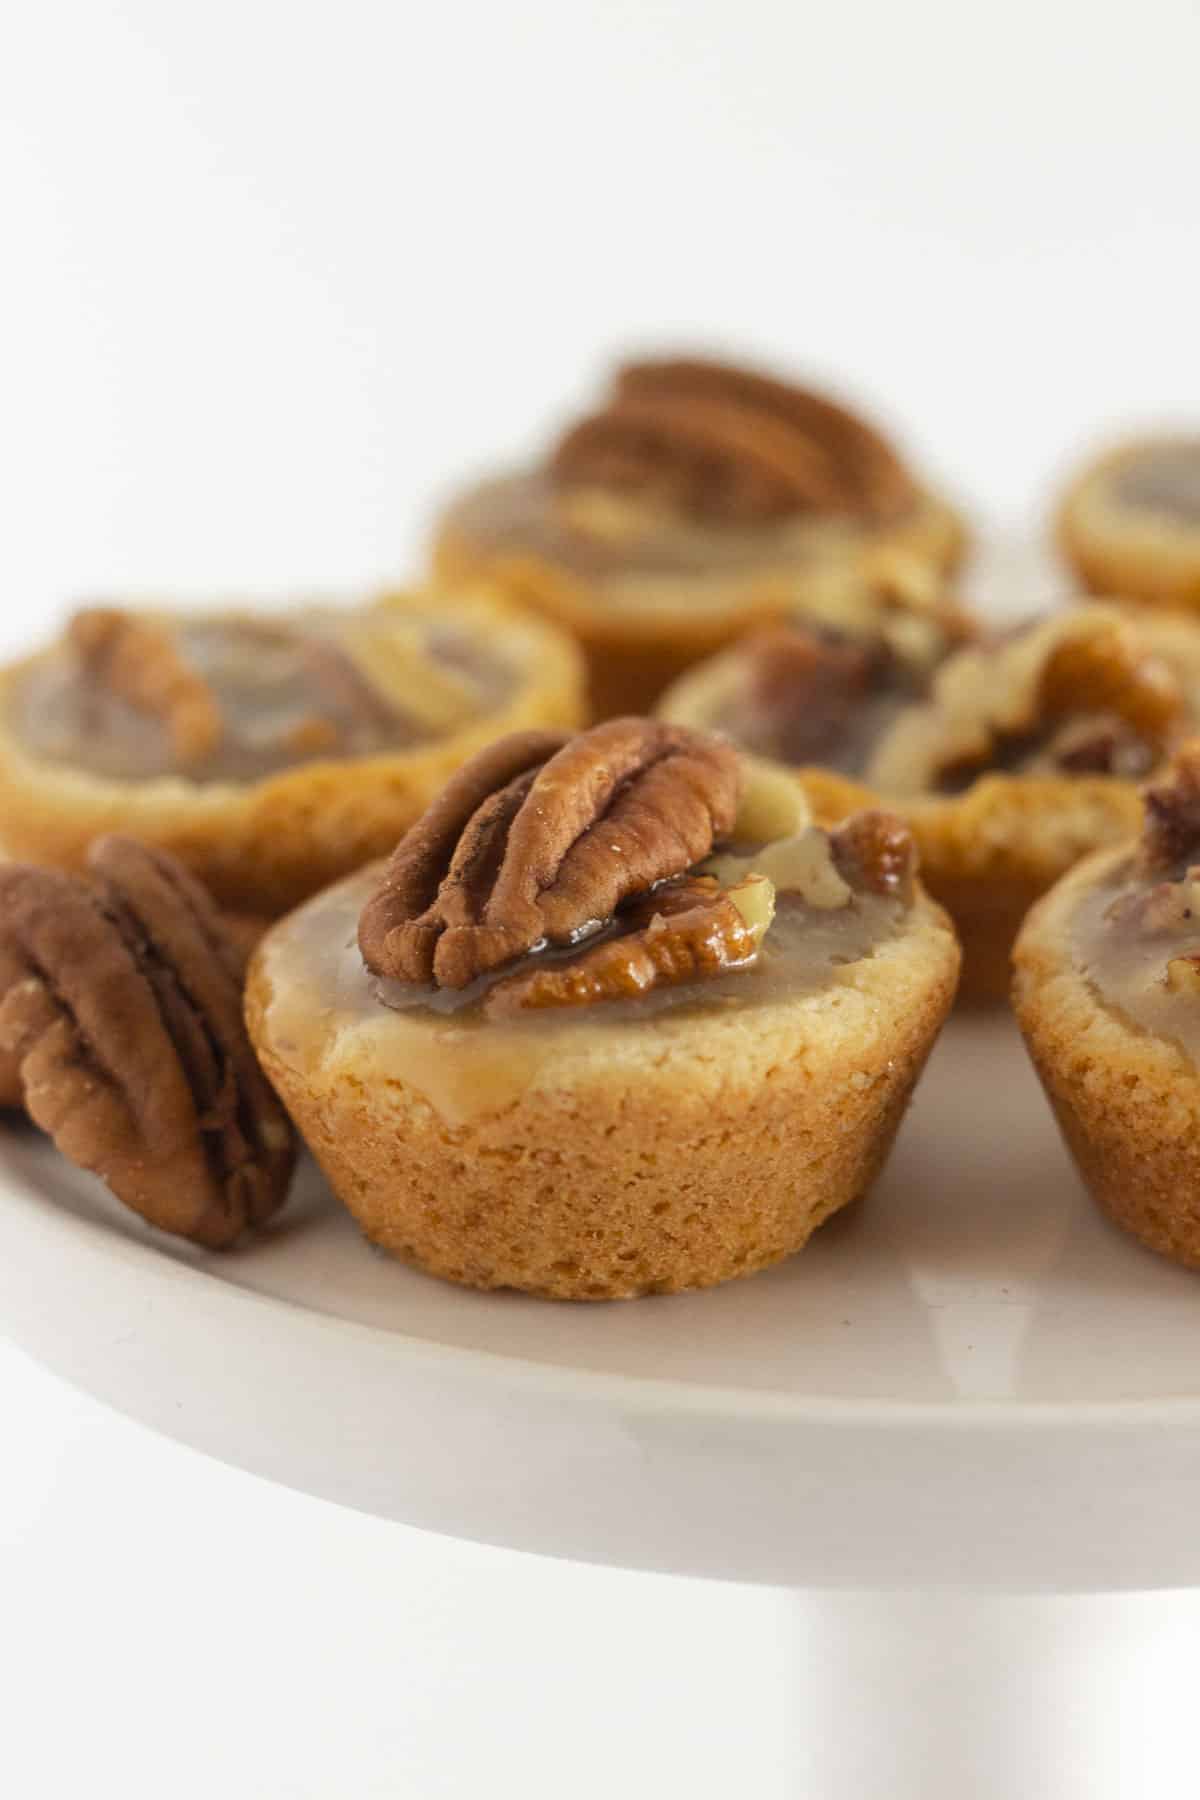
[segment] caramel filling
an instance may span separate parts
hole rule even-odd
[[[819,565],[824,554],[862,541],[862,525],[842,517],[801,514],[747,525],[705,522],[674,512],[653,498],[595,488],[562,489],[543,471],[533,471],[488,481],[463,497],[448,515],[448,528],[488,555],[542,561],[591,583],[616,604],[652,601],[681,608],[729,603],[728,587],[751,578],[781,577]]]
[[[1146,738],[1113,714],[1083,715],[1064,726],[1060,722],[1029,732],[999,733],[987,758],[967,758],[944,767],[937,778],[936,791],[950,796],[964,792],[986,773],[1040,775],[1101,775],[1136,781],[1148,776],[1162,759],[1162,746]]]
[[[1187,527],[1200,527],[1200,438],[1146,449],[1124,465],[1116,476],[1113,489],[1115,497],[1122,506],[1135,510],[1153,512]]]
[[[569,963],[579,948],[538,951],[457,991],[382,981],[367,971],[357,945],[358,916],[381,876],[375,866],[328,890],[278,927],[265,944],[266,972],[273,990],[271,1040],[275,1050],[301,1071],[345,1072],[364,1082],[398,1080],[422,1095],[451,1124],[513,1102],[566,1047],[597,1043],[606,1055],[619,1056],[623,1036],[632,1025],[659,1032],[696,1013],[754,1012],[831,988],[841,973],[902,931],[909,914],[908,899],[854,890],[838,905],[814,906],[783,887],[777,892],[775,916],[752,963],[725,974],[655,989],[635,998],[499,1017],[485,1015],[484,1003],[492,986],[525,970]],[[619,918],[602,929],[617,937],[630,923]]]
[[[881,637],[864,645],[835,634],[779,628],[746,647],[737,680],[706,723],[749,751],[795,766],[818,764],[855,777],[866,769],[872,750],[905,706],[921,698],[928,680],[919,670],[898,660]]]
[[[1131,856],[1115,868],[1101,885],[1089,889],[1078,903],[1068,928],[1072,959],[1103,1002],[1155,1036],[1176,1042],[1195,1061],[1200,1062],[1200,881],[1191,878],[1197,871],[1185,871],[1179,878],[1152,882]]]
[[[1187,697],[1174,671],[1117,608],[1098,604],[1076,608],[1027,624],[985,645],[974,646],[946,659],[935,673],[928,701],[901,711],[879,742],[864,777],[883,792],[959,794],[987,773],[1039,776],[1107,776],[1137,780],[1161,764],[1187,721]]]
[[[22,744],[38,758],[118,780],[135,781],[174,776],[205,782],[248,782],[316,760],[377,755],[410,748],[499,705],[512,682],[505,666],[431,615],[417,644],[395,645],[389,624],[315,609],[289,621],[219,616],[160,622],[156,629],[175,665],[195,690],[210,697],[214,730],[192,748],[154,692],[139,693],[126,665],[115,680],[111,666],[89,658],[71,637],[29,666],[19,679],[9,703],[12,728]]]

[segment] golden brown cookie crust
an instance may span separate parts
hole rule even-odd
[[[1108,777],[1028,777],[1002,774],[983,777],[962,795],[906,801],[901,807],[917,843],[922,882],[953,918],[965,952],[961,998],[975,1004],[1003,1000],[1010,990],[1012,948],[1028,909],[1083,857],[1101,847],[1126,840],[1138,830],[1142,807],[1136,784]]]
[[[828,991],[780,1009],[779,1017],[699,1013],[667,1033],[630,1026],[618,1055],[581,1035],[578,1051],[554,1056],[515,1099],[466,1119],[448,1120],[409,1082],[376,1066],[340,1057],[333,1042],[297,1059],[276,988],[293,979],[283,925],[270,935],[253,961],[247,999],[249,1029],[264,1065],[337,1193],[373,1242],[433,1274],[477,1288],[510,1287],[561,1299],[611,1299],[704,1287],[761,1269],[800,1249],[824,1218],[864,1194],[884,1161],[912,1090],[954,997],[958,949],[940,911],[921,899],[909,930],[842,974]]]
[[[1200,612],[1200,528],[1114,503],[1111,490],[1113,481],[1131,463],[1168,440],[1142,439],[1118,446],[1085,465],[1071,482],[1060,503],[1055,526],[1058,548],[1086,589],[1093,593]]]
[[[864,1193],[884,1159],[908,1098],[953,999],[960,954],[945,914],[918,889],[870,954],[828,967],[814,988],[764,994],[749,1005],[714,1004],[628,1014],[598,1001],[570,1020],[439,1018],[424,1011],[393,1012],[376,1000],[346,930],[380,883],[366,870],[272,929],[252,960],[246,1015],[260,1057],[338,1194],[374,1242],[433,1273],[476,1287],[510,1286],[553,1298],[601,1299],[702,1287],[762,1268],[800,1248],[824,1217]],[[814,782],[747,758],[748,783],[732,836],[788,842],[807,819],[848,812],[858,791],[832,777]],[[838,869],[880,892],[905,889],[912,843],[898,822],[873,812],[837,834],[829,847]],[[583,751],[615,727],[603,726],[573,742]],[[705,791],[714,796],[724,776],[714,769]]]
[[[1015,950],[1014,1006],[1032,1059],[1081,1174],[1097,1203],[1115,1220],[1151,1248],[1189,1266],[1200,1267],[1200,1074],[1183,1049],[1142,1029],[1114,1007],[1106,1005],[1071,958],[1068,935],[1072,913],[1083,896],[1127,851],[1107,850],[1078,865],[1029,915]]]
[[[273,918],[353,868],[387,852],[456,769],[495,737],[526,726],[575,726],[582,711],[582,677],[578,652],[564,634],[486,594],[456,602],[446,598],[446,612],[475,624],[481,639],[507,649],[521,673],[508,703],[449,736],[390,755],[306,763],[290,771],[248,783],[193,783],[174,777],[119,782],[43,761],[23,748],[3,724],[8,694],[27,664],[0,671],[0,843],[9,856],[82,872],[91,842],[110,831],[132,836],[175,855],[203,881],[220,904],[232,911]],[[428,596],[393,596],[388,603],[398,609],[428,607]]]
[[[482,547],[456,526],[452,515],[440,526],[432,551],[434,573],[449,586],[484,579],[516,602],[567,629],[577,639],[586,659],[592,717],[650,711],[665,688],[693,665],[723,649],[754,627],[786,616],[794,610],[805,579],[803,567],[766,569],[731,580],[723,576],[721,601],[693,607],[633,604],[627,599],[617,608],[600,585],[534,554]],[[905,521],[865,534],[848,530],[840,550],[829,550],[813,564],[827,581],[830,555],[853,559],[865,549],[895,550],[949,574],[960,562],[968,539],[963,521],[948,505],[926,494]],[[686,593],[689,578],[680,576],[675,584]]]

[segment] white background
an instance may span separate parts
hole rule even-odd
[[[958,1],[507,0],[506,5],[45,0],[1,16],[0,80],[0,649],[25,641],[79,595],[356,586],[414,568],[431,499],[490,456],[529,446],[621,347],[682,339],[745,348],[868,395],[933,474],[991,523],[1037,528],[1064,460],[1118,424],[1200,417],[1199,10],[1194,0],[1018,0],[985,9]],[[901,1608],[888,1628],[860,1601],[830,1612],[757,1592],[559,1566],[422,1537],[270,1488],[145,1436],[0,1351],[0,1792],[17,1800],[80,1794],[249,1800],[603,1793],[784,1796],[1181,1796],[1196,1791],[1190,1739],[1200,1603],[1194,1596]],[[882,1710],[882,1683],[902,1661],[909,1702],[898,1717]],[[987,1641],[1002,1678],[973,1686],[967,1651]]]

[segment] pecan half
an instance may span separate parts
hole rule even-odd
[[[763,628],[745,643],[747,675],[744,727],[735,734],[754,749],[794,765],[835,761],[841,756],[854,721],[865,699],[886,683],[892,666],[882,643],[863,644],[795,626],[779,625]]]
[[[717,521],[756,522],[807,511],[852,515],[878,524],[901,516],[913,506],[917,493],[911,477],[887,441],[853,415],[825,398],[751,372],[701,359],[633,363],[619,372],[610,403],[566,432],[551,460],[551,473],[562,482],[651,491],[684,511]]]
[[[569,962],[519,973],[498,983],[489,993],[484,1010],[489,1017],[507,1017],[530,1011],[577,1006],[638,997],[656,988],[711,978],[752,965],[774,912],[773,886],[761,875],[751,874],[734,888],[722,889],[713,877],[693,877],[637,899],[622,914],[623,934],[579,954]]]
[[[92,884],[58,872],[21,865],[0,866],[0,1050],[18,1068],[26,1111],[72,1162],[101,1176],[120,1200],[163,1229],[217,1248],[272,1215],[285,1197],[295,1157],[291,1124],[258,1066],[241,1017],[243,962],[206,893],[172,858],[125,838],[100,839],[89,856]]]
[[[542,943],[560,945],[577,940],[609,919],[621,902],[691,868],[733,827],[740,785],[738,755],[724,742],[684,728],[635,719],[617,719],[572,738],[541,732],[517,733],[489,747],[462,769],[401,843],[360,921],[358,944],[372,973],[401,981],[457,988]]]
[[[1200,850],[1200,739],[1193,739],[1181,747],[1174,757],[1168,778],[1144,791],[1145,815],[1141,855],[1144,866],[1151,871],[1168,871],[1182,868],[1194,860]]]
[[[92,678],[137,710],[160,718],[168,729],[177,759],[184,765],[198,764],[214,754],[222,739],[223,723],[220,707],[210,687],[184,658],[170,630],[150,619],[116,609],[92,608],[76,614],[67,628],[68,640]]]

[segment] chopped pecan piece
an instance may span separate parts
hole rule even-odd
[[[91,608],[76,614],[68,628],[68,639],[92,677],[133,708],[160,718],[169,730],[176,758],[186,766],[202,763],[216,752],[222,740],[223,722],[219,703],[207,683],[184,659],[170,630],[150,619],[115,609]]]
[[[830,847],[834,863],[842,877],[852,886],[886,896],[908,897],[916,867],[916,850],[911,831],[902,819],[883,810],[867,810],[853,816],[830,834]]]
[[[558,945],[578,940],[608,920],[621,902],[691,868],[734,823],[740,783],[738,755],[723,741],[683,728],[635,719],[617,719],[571,738],[544,732],[517,733],[494,744],[465,766],[403,840],[360,921],[359,943],[367,967],[379,977],[458,988],[543,942]]]
[[[91,884],[66,874],[16,864],[0,868],[0,1052],[18,1072],[26,1110],[70,1160],[104,1178],[117,1197],[159,1227],[215,1248],[230,1243],[244,1227],[265,1221],[285,1198],[295,1156],[291,1124],[258,1066],[241,1017],[243,962],[206,893],[172,858],[128,839],[106,838],[90,854]]]
[[[884,645],[854,643],[792,625],[770,626],[753,635],[745,647],[748,668],[746,728],[736,734],[760,751],[795,765],[836,760],[862,702],[886,680],[890,662]]]
[[[1145,818],[1141,851],[1143,866],[1152,871],[1168,871],[1182,868],[1193,860],[1200,851],[1200,738],[1186,743],[1175,755],[1168,778],[1144,791]]]
[[[713,977],[752,965],[774,912],[772,884],[760,875],[749,875],[735,888],[721,889],[713,877],[693,877],[635,900],[622,914],[623,934],[584,951],[568,962],[519,973],[496,984],[486,1000],[485,1011],[489,1017],[506,1017],[529,1011],[576,1006],[637,997],[657,988]]]
[[[580,421],[561,441],[551,463],[552,473],[564,483],[647,490],[702,518],[736,523],[761,521],[809,510],[857,516],[882,523],[910,511],[917,494],[910,476],[887,442],[854,416],[824,398],[762,376],[714,362],[682,359],[631,364],[620,372],[608,407]]]

